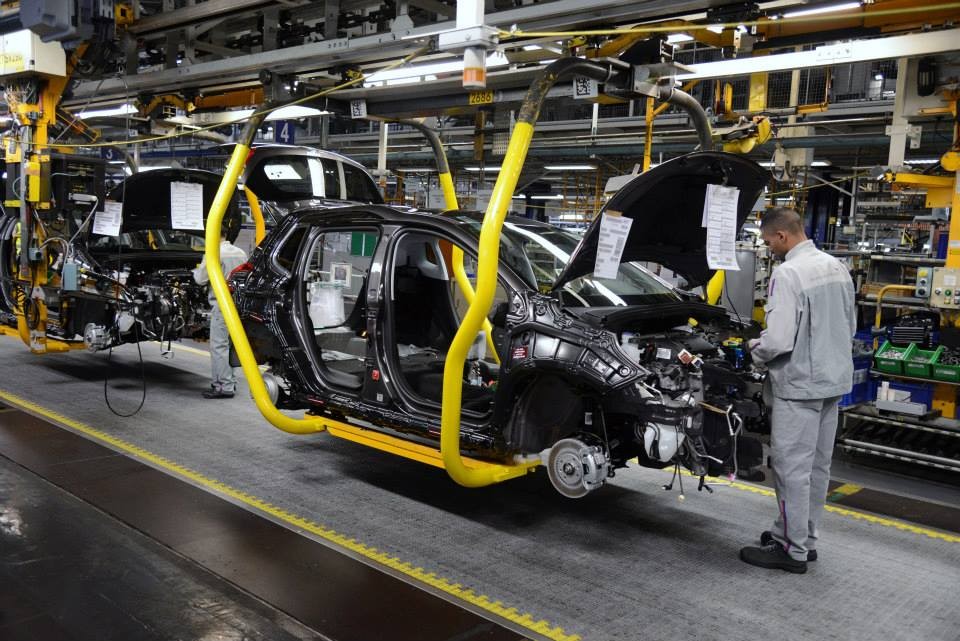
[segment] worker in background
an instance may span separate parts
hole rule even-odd
[[[830,469],[838,418],[838,401],[852,389],[852,338],[856,330],[855,296],[853,283],[846,267],[837,259],[817,249],[805,235],[799,214],[788,208],[776,208],[767,212],[761,220],[761,236],[774,255],[784,260],[771,273],[766,308],[766,329],[748,344],[754,361],[767,366],[769,373],[767,379],[772,395],[771,458],[779,512],[772,529],[760,534],[761,547],[743,547],[740,552],[741,560],[756,566],[798,573],[806,572],[807,562],[816,560],[819,529],[830,478]]]
[[[210,326],[210,349],[212,378],[210,388],[202,392],[202,396],[207,399],[233,398],[236,390],[236,377],[229,360],[229,336],[224,319],[212,289],[207,297],[211,305]],[[225,277],[248,259],[246,253],[226,239],[224,229],[221,234],[220,249],[220,267]],[[199,266],[193,270],[194,280],[199,284],[209,284],[205,255]]]

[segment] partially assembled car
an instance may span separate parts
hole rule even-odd
[[[208,333],[210,309],[206,286],[196,284],[191,273],[203,257],[204,231],[173,228],[170,185],[175,182],[201,184],[204,221],[221,182],[220,174],[194,169],[164,168],[135,173],[104,195],[102,184],[94,207],[100,208],[103,198],[123,203],[122,225],[118,237],[93,234],[89,203],[76,206],[76,216],[66,216],[62,230],[46,243],[51,256],[46,283],[41,286],[47,336],[68,343],[84,343],[92,352],[146,339],[167,343],[186,337],[203,337]],[[271,145],[256,148],[242,180],[274,226],[291,206],[336,207],[348,203],[383,203],[375,184],[360,165],[338,154],[304,147]],[[39,322],[35,296],[27,294],[16,276],[20,260],[19,217],[7,215],[0,220],[0,313],[4,322],[17,325],[16,311],[21,309],[28,327]],[[234,243],[242,228],[238,194],[231,202],[222,223],[227,239]]]
[[[721,307],[711,305],[655,276],[641,263],[654,262],[682,274],[690,285],[704,285],[713,273],[707,263],[704,199],[707,184],[723,184],[740,190],[736,224],[741,226],[765,185],[765,172],[754,162],[726,153],[700,152],[677,158],[635,178],[613,197],[582,238],[548,224],[508,216],[501,237],[496,301],[490,315],[495,354],[484,353],[485,337],[478,335],[462,376],[461,447],[469,456],[506,462],[533,455],[545,460],[553,486],[567,497],[583,497],[632,460],[656,468],[682,465],[697,475],[756,472],[762,458],[759,441],[744,430],[762,431],[767,425],[759,375],[735,346],[742,330]],[[468,305],[452,274],[454,247],[463,250],[468,274],[475,264],[482,216],[475,212],[425,213],[372,204],[292,209],[228,281],[256,359],[269,368],[265,381],[278,408],[303,409],[435,447],[439,441],[443,374],[446,353]],[[615,279],[594,276],[604,215],[632,218]]]

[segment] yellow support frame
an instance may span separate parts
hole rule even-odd
[[[271,105],[255,113],[248,122],[241,142],[235,147],[207,219],[205,256],[211,288],[219,305],[256,405],[263,415],[278,428],[291,433],[304,434],[328,430],[331,434],[415,460],[443,467],[454,481],[466,487],[480,487],[525,475],[540,464],[539,457],[531,457],[512,464],[501,464],[464,458],[461,453],[462,374],[467,354],[493,303],[497,286],[500,238],[507,211],[529,149],[540,107],[547,92],[562,74],[581,73],[597,79],[608,79],[618,71],[608,63],[569,58],[555,61],[534,80],[523,103],[481,227],[478,251],[478,262],[475,294],[448,350],[444,368],[439,457],[430,447],[414,447],[408,441],[324,417],[308,415],[301,419],[283,415],[272,402],[223,275],[220,265],[219,239],[223,216],[247,158],[254,135],[266,115],[281,105]],[[451,203],[456,199],[442,150],[436,153],[445,197]],[[709,140],[709,131],[699,131],[702,140]],[[666,100],[674,100],[679,94],[673,91]]]

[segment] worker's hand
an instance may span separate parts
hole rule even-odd
[[[753,351],[756,347],[760,342],[760,339],[756,338],[752,339],[749,339],[747,343],[748,350]]]

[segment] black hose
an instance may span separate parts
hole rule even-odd
[[[603,82],[610,80],[619,71],[610,63],[602,64],[589,60],[578,58],[564,58],[555,61],[546,67],[533,81],[525,97],[518,114],[518,121],[534,125],[538,118],[540,108],[548,92],[561,77],[575,73]],[[621,71],[629,71],[629,67],[624,67]]]
[[[710,122],[704,109],[691,95],[679,89],[664,85],[660,87],[659,100],[680,107],[689,115],[698,135],[701,151],[711,151],[713,147],[713,142]]]
[[[401,119],[393,121],[414,128],[424,135],[430,144],[436,159],[438,173],[449,173],[450,169],[442,143],[438,134],[433,128],[429,127],[418,121],[412,120]]]

